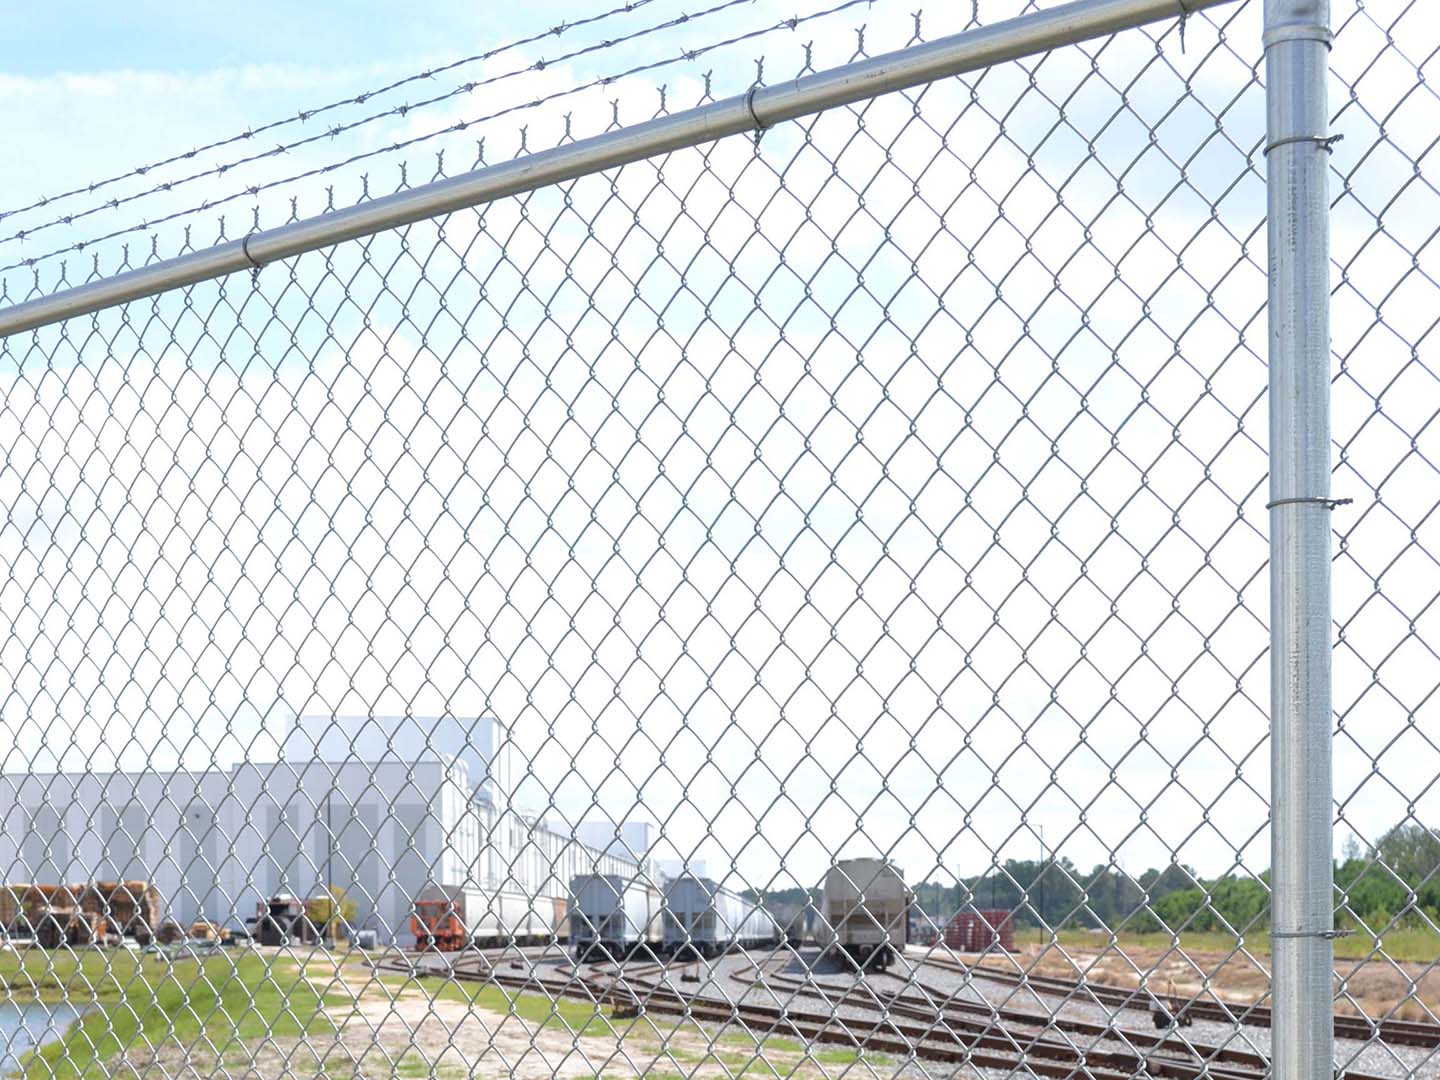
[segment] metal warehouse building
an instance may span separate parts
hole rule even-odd
[[[493,720],[307,717],[297,720],[276,760],[203,771],[29,774],[0,776],[0,879],[10,882],[74,883],[88,880],[149,879],[160,889],[168,916],[186,924],[201,917],[236,924],[254,915],[259,901],[279,892],[313,896],[333,884],[357,903],[356,928],[376,929],[383,940],[407,940],[411,903],[429,885],[460,886],[536,897],[537,909],[549,910],[555,898],[567,899],[569,879],[580,873],[636,874],[649,833],[645,824],[621,823],[626,844],[592,845],[582,841],[617,830],[588,822],[578,830],[546,822],[506,804],[510,772],[503,750],[502,728]],[[402,747],[416,755],[408,761],[397,758]]]

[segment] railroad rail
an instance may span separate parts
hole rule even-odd
[[[915,984],[921,994],[883,991],[871,986],[833,987],[776,972],[762,971],[764,984],[821,999],[827,1007],[824,1011],[733,999],[722,990],[719,996],[678,991],[665,980],[676,968],[657,963],[631,965],[563,963],[522,973],[503,971],[476,955],[446,969],[429,969],[382,960],[375,969],[421,977],[440,976],[574,998],[611,1007],[614,1019],[631,1019],[648,1014],[673,1015],[720,1025],[739,1025],[758,1040],[780,1035],[902,1057],[924,1059],[1068,1079],[1080,1072],[1096,1080],[1132,1080],[1137,1074],[1184,1080],[1259,1080],[1270,1077],[1269,1063],[1262,1055],[1234,1048],[1210,1046],[1175,1036],[964,1001],[924,984]],[[1072,1039],[1046,1034],[1056,1031],[1119,1043],[1117,1047],[1078,1046]],[[835,1010],[840,1005],[874,1012],[874,1016],[843,1016]],[[1354,1070],[1341,1074],[1341,1080],[1383,1080]],[[752,972],[731,972],[736,981],[753,979]]]
[[[481,954],[464,954],[460,963],[450,963],[444,967],[403,963],[386,957],[369,964],[377,972],[404,975],[411,978],[444,978],[487,983],[521,991],[542,990],[551,994],[601,1004],[609,998],[621,973],[613,964],[606,962],[583,963],[563,962],[548,969],[542,975],[532,966],[528,972],[517,974],[500,969]],[[663,972],[666,965],[656,962],[642,965],[626,973],[625,978]]]
[[[873,1020],[845,1017],[833,1011],[811,1012],[789,1006],[738,1002],[681,994],[668,987],[640,982],[646,993],[641,999],[628,977],[624,982],[632,1000],[617,1007],[615,1016],[625,1018],[657,1012],[721,1024],[738,1024],[762,1038],[774,1034],[793,1036],[812,1042],[830,1042],[879,1053],[1016,1072],[1020,1074],[1072,1079],[1078,1074],[1098,1080],[1133,1080],[1137,1075],[1192,1080],[1269,1080],[1269,1066],[1221,1065],[1195,1060],[1194,1054],[1081,1048],[1065,1040],[1017,1039],[1003,1026],[990,1033],[958,1031],[951,1027],[907,1022],[877,1013]],[[1381,1078],[1353,1072],[1344,1074],[1344,1080],[1377,1080]]]
[[[1113,1055],[1120,1060],[1143,1049],[1145,1066],[1154,1072],[1158,1053],[1203,1071],[1203,1076],[1231,1076],[1269,1077],[1271,1063],[1261,1054],[1230,1047],[1209,1045],[1190,1039],[1116,1025],[997,1007],[988,1003],[957,1000],[951,994],[912,980],[908,981],[928,996],[882,991],[866,984],[865,989],[827,986],[814,981],[781,974],[767,974],[765,983],[784,987],[822,998],[830,1003],[876,1008],[888,1014],[907,1016],[983,1033],[1000,1029],[1012,1041],[1021,1027],[1032,1031],[1027,1048],[1034,1054],[1036,1046],[1057,1044],[1056,1040],[1044,1038],[1043,1032],[1057,1030],[1090,1037],[1115,1040],[1135,1049]],[[1371,1074],[1350,1070],[1339,1074],[1339,1080],[1381,1080]],[[1086,1049],[1081,1054],[1086,1062],[1093,1062],[1107,1052]],[[1074,1053],[1079,1050],[1068,1040],[1057,1043]]]
[[[1194,1041],[1137,1029],[993,1006],[987,1003],[958,1000],[951,995],[927,985],[911,981],[924,995],[889,992],[866,986],[864,993],[857,988],[832,987],[795,977],[777,974],[768,976],[766,982],[822,997],[827,1000],[880,1008],[889,1013],[942,1022],[950,1026],[985,1031],[994,1029],[998,1023],[1004,1023],[1007,1033],[1023,1027],[1033,1030],[1032,1038],[1043,1038],[1043,1031],[1059,1031],[1096,1038],[1117,1040],[1132,1046],[1195,1057],[1208,1062],[1221,1062],[1262,1070],[1269,1064],[1261,1055],[1233,1048],[1208,1045]],[[1354,1080],[1361,1080],[1360,1074],[1351,1074]]]
[[[1174,1016],[1210,1020],[1233,1025],[1247,1025],[1265,1028],[1272,1027],[1272,1011],[1268,1006],[1205,1000],[1158,994],[1148,989],[1119,987],[1095,982],[1029,974],[928,956],[923,963],[976,977],[981,977],[1044,993],[1064,996],[1122,1008],[1149,1011],[1152,1002],[1158,1002]],[[1440,1025],[1433,1022],[1337,1015],[1333,1018],[1335,1037],[1364,1041],[1376,1039],[1395,1045],[1428,1048],[1440,1047]]]

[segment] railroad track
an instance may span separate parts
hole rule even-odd
[[[888,1012],[984,1033],[995,1030],[1000,1023],[1012,1038],[1018,1029],[1025,1028],[1027,1044],[1054,1040],[1046,1037],[1046,1032],[1057,1031],[1124,1042],[1128,1046],[1215,1063],[1235,1065],[1263,1072],[1268,1062],[1258,1054],[1227,1047],[1216,1047],[1153,1032],[1051,1015],[991,1006],[987,1003],[954,1000],[950,994],[912,980],[911,984],[923,993],[889,993],[867,986],[865,990],[833,987],[783,975],[769,975],[765,981],[833,1001],[882,1009]],[[1073,1048],[1073,1044],[1063,1041],[1061,1045]]]
[[[1257,1004],[1244,1005],[1156,994],[1146,989],[1133,989],[1086,981],[1075,981],[1049,976],[1032,975],[980,965],[970,965],[931,956],[924,959],[925,964],[1051,994],[1123,1008],[1149,1011],[1153,1002],[1159,1002],[1172,1016],[1211,1020],[1230,1025],[1249,1025],[1264,1028],[1272,1027],[1272,1012],[1269,1007]],[[1387,1018],[1376,1020],[1365,1017],[1337,1015],[1333,1019],[1335,1037],[1364,1041],[1376,1039],[1395,1045],[1429,1048],[1440,1047],[1440,1024]]]
[[[1037,1076],[1073,1079],[1080,1074],[1092,1080],[1133,1080],[1137,1076],[1163,1077],[1178,1080],[1263,1080],[1269,1071],[1194,1061],[1193,1056],[1081,1049],[1061,1040],[1016,1040],[1001,1028],[988,1033],[960,1031],[883,1016],[862,1020],[841,1016],[833,1011],[813,1012],[788,1006],[726,1001],[682,994],[646,980],[625,980],[630,1001],[617,1003],[616,1016],[625,1018],[653,1013],[680,1015],[687,1019],[742,1026],[758,1039],[777,1034],[814,1042],[826,1042],[907,1058],[920,1058]],[[1349,1074],[1347,1080],[1381,1080]]]
[[[1045,1032],[1054,1030],[1122,1042],[1128,1050],[1116,1055],[1117,1060],[1132,1055],[1152,1071],[1162,1059],[1168,1064],[1197,1069],[1205,1076],[1269,1077],[1269,1060],[1260,1054],[1231,1047],[1208,1045],[1188,1038],[1046,1014],[995,1007],[983,1002],[956,1001],[946,992],[912,980],[912,984],[926,995],[884,992],[867,985],[864,989],[827,986],[784,974],[768,974],[765,982],[823,998],[828,1002],[881,1009],[893,1015],[902,1015],[986,1035],[1000,1030],[1008,1043],[1018,1041],[1024,1028],[1024,1048],[1032,1053],[1047,1053],[1060,1058],[1076,1058],[1078,1049],[1072,1042],[1045,1037]],[[1339,1075],[1339,1080],[1381,1080],[1371,1075],[1351,1070]],[[1086,1062],[1097,1060],[1097,1052],[1086,1049],[1082,1054]],[[1051,1051],[1057,1045],[1063,1052]]]
[[[618,972],[605,965],[555,965],[543,978],[534,973],[514,975],[470,963],[441,972],[382,960],[374,968],[407,975],[445,975],[458,980],[488,982],[520,990],[539,991],[611,1005],[616,1019],[628,1019],[648,1013],[679,1015],[723,1025],[738,1025],[759,1039],[779,1033],[814,1042],[829,1042],[901,1056],[916,1056],[1006,1070],[1028,1069],[1036,1076],[1074,1078],[1076,1057],[1072,1052],[1067,1063],[1037,1055],[1032,1063],[1023,1049],[1009,1042],[998,1047],[994,1038],[987,1045],[967,1046],[912,1024],[907,1032],[892,1022],[884,1025],[889,1030],[877,1031],[874,1025],[837,1020],[832,1014],[812,1014],[763,1005],[740,1005],[696,995],[684,995],[649,978],[665,973],[664,965],[645,965],[643,969]],[[1099,1069],[1089,1072],[1093,1080],[1134,1080],[1134,1069]],[[1196,1070],[1152,1071],[1153,1076],[1198,1077]],[[1253,1080],[1248,1076],[1210,1072],[1214,1080]]]
[[[564,963],[517,974],[482,965],[482,958],[467,958],[468,962],[443,972],[380,960],[375,969],[415,976],[442,975],[461,980],[487,982],[520,991],[539,991],[612,1007],[614,1019],[629,1019],[652,1012],[722,1025],[738,1025],[758,1040],[777,1034],[903,1057],[925,1059],[1069,1080],[1080,1074],[1092,1080],[1131,1080],[1140,1075],[1187,1080],[1266,1080],[1270,1075],[1268,1060],[1253,1052],[1202,1044],[1176,1036],[953,999],[953,995],[916,981],[915,986],[930,997],[858,987],[832,987],[767,971],[763,981],[824,1000],[829,1011],[801,1010],[790,1004],[753,1003],[678,991],[661,980],[670,968],[661,962],[622,967],[609,963]],[[1046,980],[1084,995],[1097,988],[1114,1002],[1124,997],[1129,1008],[1143,1007],[1139,994],[1116,987],[1067,984],[1065,980]],[[1045,1034],[1058,1031],[1121,1042],[1121,1049],[1079,1047],[1071,1040]],[[844,1017],[834,1011],[838,1004],[874,1011],[873,1018]],[[1376,1076],[1349,1070],[1339,1080],[1384,1080]],[[732,980],[753,980],[753,972],[732,972]]]
[[[461,956],[461,962],[445,966],[408,964],[391,959],[382,959],[369,965],[376,971],[416,978],[436,977],[488,983],[519,991],[543,991],[552,995],[573,998],[597,1004],[608,999],[622,973],[612,964],[604,962],[581,964],[566,962],[542,969],[532,968],[527,972],[518,974],[489,965],[481,956]],[[657,974],[666,970],[663,964],[651,963],[636,967],[635,974]]]

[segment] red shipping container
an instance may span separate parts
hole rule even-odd
[[[1009,952],[1014,951],[1014,926],[1011,912],[1000,910],[959,911],[950,921],[945,928],[944,938],[946,945],[954,951],[970,953],[982,952],[988,949],[997,949]]]

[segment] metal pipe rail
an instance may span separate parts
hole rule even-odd
[[[270,263],[412,223],[737,134],[759,131],[779,123],[1169,18],[1180,17],[1230,0],[1076,0],[1070,3],[771,86],[755,86],[747,93],[681,112],[297,222],[0,309],[0,338],[240,271],[258,269]]]

